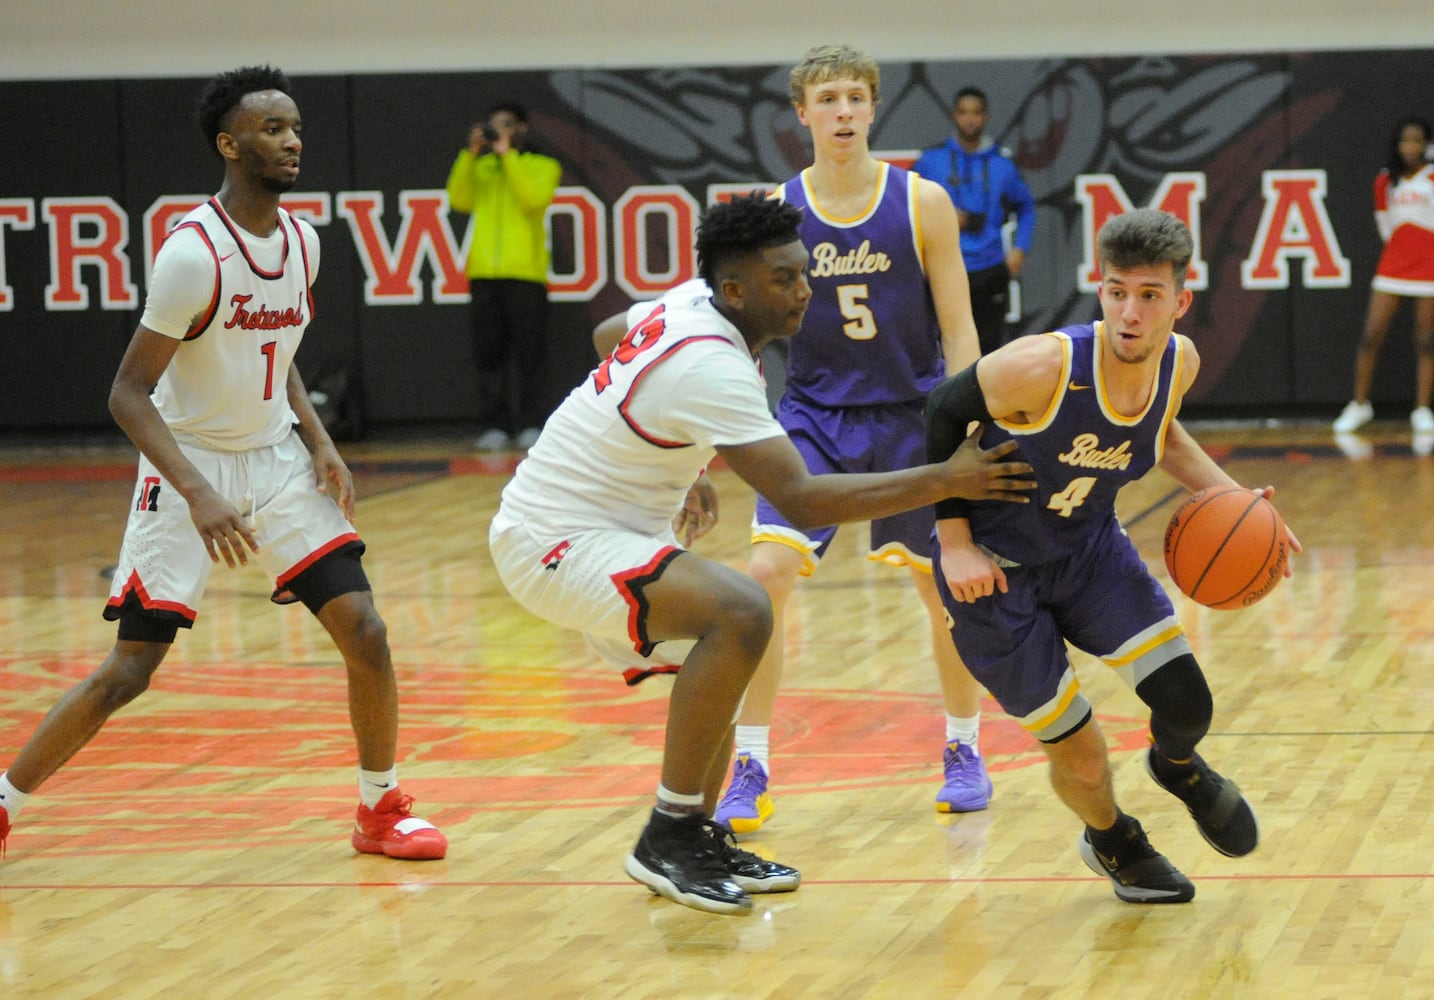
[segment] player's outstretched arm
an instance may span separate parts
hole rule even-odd
[[[1191,492],[1214,486],[1241,486],[1238,482],[1221,468],[1182,425],[1177,418],[1171,421],[1166,433],[1164,448],[1159,467]]]
[[[741,478],[763,495],[799,530],[833,524],[874,519],[925,506],[949,496],[1027,502],[1027,494],[1035,485],[1029,465],[1008,458],[1015,447],[1010,443],[985,451],[973,440],[941,462],[889,473],[824,475],[812,476],[789,437],[781,435],[741,446],[718,446],[717,451]]]

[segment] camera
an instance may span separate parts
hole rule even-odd
[[[980,233],[985,227],[987,216],[986,212],[964,212],[961,217],[960,230],[967,233]]]
[[[481,132],[486,142],[493,143],[499,138],[499,134],[496,128],[491,123],[483,123],[481,126]]]

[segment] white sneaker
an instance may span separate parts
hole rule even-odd
[[[1425,433],[1434,432],[1434,412],[1427,406],[1414,409],[1410,415],[1410,421],[1413,431],[1417,433]]]
[[[1373,418],[1373,412],[1372,405],[1367,402],[1362,403],[1350,401],[1333,424],[1334,433],[1350,433],[1370,422]]]
[[[515,443],[515,447],[521,451],[526,451],[533,447],[541,434],[538,428],[530,427],[523,430],[516,436]],[[1431,421],[1434,421],[1434,416],[1431,416]]]
[[[1374,448],[1371,443],[1355,434],[1336,433],[1333,438],[1337,447],[1347,458],[1358,460],[1367,459],[1373,455]]]
[[[482,432],[475,441],[475,448],[480,451],[491,452],[506,451],[511,449],[512,443],[508,435],[499,428],[491,428]]]

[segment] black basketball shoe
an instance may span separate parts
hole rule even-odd
[[[742,915],[751,912],[752,901],[730,872],[725,842],[711,829],[712,824],[702,816],[675,819],[654,810],[636,846],[626,859],[624,867],[627,874],[656,893],[684,905],[712,913]]]
[[[1232,857],[1245,856],[1255,849],[1259,841],[1258,823],[1253,810],[1234,782],[1222,776],[1209,767],[1197,753],[1185,764],[1171,763],[1152,746],[1147,754],[1146,769],[1155,782],[1185,803],[1204,839],[1220,853]]]
[[[735,883],[748,893],[757,894],[795,891],[799,886],[801,881],[800,872],[795,869],[761,857],[736,846],[735,837],[724,827],[712,821],[709,827],[726,857],[727,870]]]
[[[1088,829],[1083,833],[1079,845],[1081,857],[1090,870],[1110,878],[1116,895],[1122,900],[1135,903],[1178,903],[1191,901],[1195,894],[1195,886],[1169,860],[1153,848],[1139,823],[1132,819],[1132,835],[1113,855],[1107,855],[1097,850],[1091,842]]]

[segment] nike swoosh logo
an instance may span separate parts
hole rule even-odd
[[[1117,857],[1113,856],[1107,856],[1096,850],[1095,853],[1100,861],[1109,869],[1113,870],[1118,867]]]
[[[1077,383],[1073,381],[1069,383],[1068,388],[1073,391],[1077,391],[1091,389],[1090,385],[1077,384]]]
[[[227,260],[237,252],[231,252],[220,257],[219,258],[219,262],[221,263]]]

